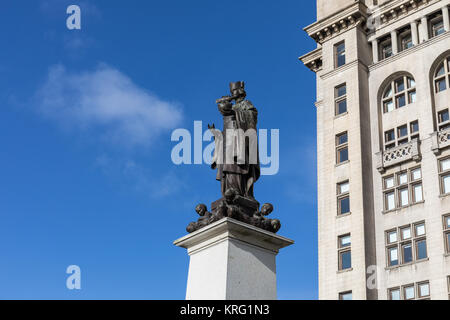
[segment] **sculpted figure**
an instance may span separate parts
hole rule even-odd
[[[217,170],[216,179],[221,182],[221,191],[222,197],[212,203],[210,213],[205,204],[197,205],[196,210],[200,217],[198,221],[190,223],[187,227],[187,232],[194,232],[212,223],[228,217],[257,227],[272,232],[276,232],[281,228],[280,220],[266,218],[273,210],[273,206],[269,203],[264,204],[259,210],[260,204],[254,197],[254,185],[260,177],[260,165],[259,161],[257,131],[258,111],[252,103],[246,99],[245,82],[240,81],[230,83],[230,96],[226,96],[217,100],[218,109],[223,118],[223,131],[216,130],[215,125],[208,125],[215,138],[215,149],[211,168]]]

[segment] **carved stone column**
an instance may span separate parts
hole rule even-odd
[[[428,20],[426,16],[425,16],[421,18],[421,37],[422,41],[420,42],[428,41],[429,39],[429,35]]]
[[[375,63],[379,62],[379,57],[378,40],[376,39],[372,41],[372,45],[373,59],[373,63]]]
[[[415,46],[419,44],[418,30],[417,26],[417,22],[416,21],[412,21],[414,22],[411,22],[411,32],[413,45]]]
[[[396,30],[395,30],[391,32],[391,37],[392,51],[393,55],[396,55],[398,52],[398,35]]]
[[[443,21],[444,25],[444,28],[446,32],[450,31],[450,27],[449,12],[448,6],[447,5],[442,8]]]

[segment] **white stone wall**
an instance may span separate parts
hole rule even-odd
[[[447,52],[450,56],[450,31],[425,41],[424,26],[422,18],[450,4],[448,0],[417,1],[419,7],[389,21],[369,32],[361,25],[342,29],[325,38],[319,45],[322,50],[322,67],[317,70],[317,103],[318,196],[319,278],[319,299],[337,299],[340,292],[352,291],[354,299],[387,299],[388,288],[430,280],[431,299],[448,299],[447,278],[450,273],[450,257],[445,255],[442,215],[450,213],[450,197],[440,197],[438,170],[438,158],[450,155],[450,147],[437,156],[433,153],[431,136],[436,130],[436,112],[449,107],[450,89],[435,96],[431,77],[436,64]],[[385,238],[385,230],[425,220],[426,225],[428,260],[394,268],[387,268]],[[417,162],[413,160],[388,168],[382,173],[378,171],[379,154],[383,149],[383,131],[414,121],[419,119],[421,160]],[[383,213],[382,176],[421,165],[424,202],[393,212]],[[385,60],[374,63],[372,48],[373,41],[414,21],[418,22],[420,43]],[[382,113],[381,94],[386,84],[394,77],[403,74],[411,75],[416,81],[416,102],[386,114]],[[332,1],[318,0],[318,24],[324,26],[321,36],[327,33],[327,19],[332,20],[332,14],[339,15],[341,10],[355,3],[355,1]],[[338,236],[351,232],[352,242],[352,269],[344,272],[338,272]],[[337,216],[336,184],[346,180],[350,180],[350,198],[351,214],[341,217]],[[335,135],[348,131],[349,149],[349,162],[336,166]],[[347,84],[347,113],[336,118],[334,110],[334,88],[343,83]],[[343,40],[346,44],[346,65],[336,69],[334,65],[334,45]],[[378,266],[378,290],[369,290],[366,285],[366,268],[372,265]],[[409,1],[377,1],[391,8]],[[365,5],[371,5],[373,1],[365,1]]]

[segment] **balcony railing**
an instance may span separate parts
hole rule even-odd
[[[410,143],[402,144],[394,148],[383,151],[378,153],[378,163],[377,168],[380,172],[384,172],[386,168],[397,165],[404,162],[412,160],[417,161],[421,161],[420,145],[420,141],[417,139],[413,139]]]
[[[441,151],[443,149],[450,146],[450,128],[447,129],[436,132],[435,131],[432,135],[432,149],[435,154],[438,155]]]

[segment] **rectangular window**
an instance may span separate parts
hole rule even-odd
[[[339,183],[337,186],[337,195],[338,211],[338,215],[341,215],[350,213],[350,203],[349,186],[349,182],[347,181],[345,182]]]
[[[387,267],[392,267],[417,261],[424,259],[427,259],[426,230],[424,221],[416,223],[399,228],[389,230],[385,232],[386,244]]]
[[[348,292],[339,293],[339,300],[352,300],[352,291],[346,291]]]
[[[389,289],[389,300],[401,300],[400,288],[391,288],[393,289]]]
[[[432,37],[434,37],[444,33],[445,31],[443,22],[442,18],[438,18],[436,19],[431,21],[431,29]]]
[[[346,61],[345,48],[345,42],[338,43],[340,44],[335,45],[335,66],[338,67],[345,65]]]
[[[430,296],[430,286],[428,281],[422,281],[424,282],[408,284],[398,287],[388,289],[388,299],[391,300],[429,300]]]
[[[406,171],[400,172],[394,175],[387,176],[383,178],[384,209],[386,211],[390,211],[401,208],[424,201],[423,195],[421,167],[415,167],[417,168],[412,168]]]
[[[347,131],[343,133],[336,136],[336,160],[338,164],[349,160],[348,155],[348,136]]]
[[[426,299],[430,297],[430,287],[429,282],[418,283],[418,298],[421,299]]]
[[[385,131],[384,136],[385,143],[384,145],[386,151],[400,145],[407,143],[415,139],[419,139],[419,124],[418,120],[409,123],[409,126],[406,124],[400,126],[395,129],[392,129]],[[399,84],[401,86],[403,85]]]
[[[450,276],[447,277],[448,291],[448,298],[450,301]]]
[[[381,40],[380,46],[381,50],[380,55],[381,59],[385,59],[390,57],[393,55],[392,46],[390,38],[389,39],[382,41]]]
[[[347,112],[347,106],[346,87],[346,83],[335,88],[335,115],[339,115]]]
[[[446,159],[439,160],[439,172],[440,184],[441,194],[444,195],[450,194],[450,158],[446,158]]]
[[[352,235],[348,234],[347,235],[339,236],[338,239],[338,248],[339,266],[338,264],[339,270],[346,270],[351,269],[351,236]]]
[[[411,48],[413,45],[411,33],[412,32],[408,31],[403,33],[400,35],[400,43],[401,51]]]
[[[445,249],[447,254],[450,254],[450,213],[449,215],[445,215],[443,218],[443,222],[444,238]]]
[[[413,283],[412,285],[408,285],[403,287],[404,296],[404,300],[414,300],[415,298],[415,287]]]
[[[438,112],[438,120],[439,130],[444,130],[450,127],[450,118],[449,111],[450,110],[446,109],[445,110]]]

